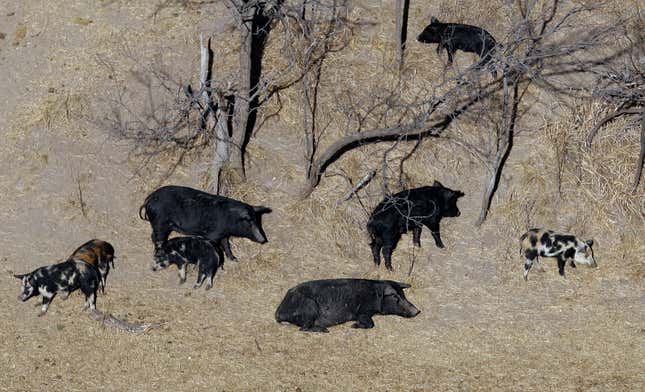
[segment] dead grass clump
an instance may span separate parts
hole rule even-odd
[[[53,125],[68,125],[74,118],[78,119],[86,113],[87,109],[86,98],[79,94],[68,94],[51,96],[46,98],[45,102],[39,105],[40,110],[34,112],[31,118],[28,122],[28,126],[43,125],[46,129],[51,129]]]

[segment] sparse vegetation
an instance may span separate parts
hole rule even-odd
[[[177,287],[175,272],[149,272],[152,250],[149,225],[136,216],[144,197],[162,183],[212,189],[217,120],[203,124],[206,90],[225,118],[231,116],[225,101],[239,86],[240,29],[226,0],[110,0],[88,4],[63,0],[54,8],[32,0],[3,12],[0,66],[10,77],[0,79],[2,145],[0,182],[3,253],[0,257],[0,304],[8,315],[0,320],[0,390],[82,389],[147,390],[413,390],[633,391],[644,389],[642,344],[644,315],[642,297],[645,274],[645,180],[636,181],[641,142],[642,94],[642,7],[638,1],[495,1],[447,0],[409,3],[408,37],[403,63],[398,62],[395,2],[323,0],[279,2],[264,49],[261,103],[244,155],[245,181],[225,171],[223,193],[273,210],[263,223],[269,242],[261,246],[242,240],[232,240],[238,263],[227,263],[208,292]],[[305,280],[341,277],[392,279],[412,284],[406,295],[422,312],[414,319],[376,318],[377,328],[366,332],[340,326],[325,335],[304,334],[275,322],[274,312],[287,289]],[[58,261],[89,238],[104,238],[115,246],[117,259],[104,295],[97,297],[98,309],[145,328],[144,322],[160,322],[145,334],[128,334],[105,328],[81,312],[81,295],[57,302],[45,318],[34,318],[30,303],[18,303],[14,274]],[[393,258],[394,272],[373,269],[365,223],[383,194],[438,181],[467,193],[458,203],[462,215],[442,223],[443,251],[424,233],[420,250],[412,245],[412,235],[404,235]],[[530,227],[545,227],[593,239],[598,269],[567,269],[567,279],[559,278],[554,260],[543,260],[546,272],[532,271],[530,282],[523,282],[518,237]],[[506,45],[497,79],[471,68],[477,56],[458,52],[452,67],[429,46],[413,39],[432,18],[481,26]],[[200,80],[200,34],[211,41],[213,67],[210,86]],[[495,172],[498,181],[486,220],[478,227],[485,190]],[[502,137],[512,131],[512,147],[498,171]],[[520,97],[514,130],[500,120],[513,110],[514,97]],[[355,144],[333,155],[335,143],[353,139]],[[471,100],[473,106],[456,117],[453,110]],[[441,132],[426,131],[445,118],[448,124]],[[392,137],[377,133],[373,143],[369,133],[392,129]],[[539,34],[555,3],[559,9]],[[625,110],[631,111],[603,123],[602,119]],[[509,89],[504,104],[504,78]],[[310,197],[301,199],[304,184]],[[502,72],[504,64],[517,73]]]

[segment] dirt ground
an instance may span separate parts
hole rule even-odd
[[[237,390],[312,391],[324,390],[455,391],[636,391],[645,389],[645,298],[643,288],[645,257],[645,195],[642,183],[636,198],[641,214],[627,219],[563,218],[554,213],[556,201],[549,202],[530,221],[557,229],[572,228],[594,238],[598,269],[568,268],[566,279],[558,276],[554,260],[544,260],[546,272],[533,271],[524,283],[518,248],[519,228],[513,202],[513,181],[526,178],[524,169],[536,147],[530,137],[519,135],[489,221],[475,228],[485,173],[475,160],[459,151],[459,165],[448,165],[442,159],[454,153],[450,144],[427,145],[411,171],[421,184],[436,179],[467,194],[458,202],[463,215],[442,222],[445,250],[437,249],[426,230],[422,236],[422,249],[413,249],[411,237],[405,235],[394,255],[394,273],[373,267],[364,226],[366,217],[357,202],[342,202],[346,184],[327,178],[308,200],[299,200],[296,191],[304,180],[301,156],[291,152],[302,147],[298,125],[289,122],[287,116],[268,122],[249,145],[248,181],[234,190],[232,196],[274,208],[263,223],[270,242],[261,245],[240,239],[232,240],[239,263],[227,262],[210,291],[190,289],[194,271],[185,286],[179,286],[176,270],[151,272],[150,226],[136,215],[145,196],[162,182],[203,188],[207,161],[192,155],[166,179],[162,179],[171,159],[162,155],[143,168],[141,158],[131,154],[131,145],[101,128],[96,121],[109,111],[102,99],[114,78],[129,81],[137,65],[123,53],[136,53],[143,64],[162,52],[171,72],[188,80],[198,74],[198,32],[232,37],[231,26],[222,5],[190,6],[174,1],[154,16],[154,1],[58,1],[0,1],[0,196],[0,309],[0,391],[64,390],[68,391]],[[276,324],[273,313],[287,289],[304,280],[337,277],[384,278],[412,283],[406,295],[422,312],[414,319],[375,316],[375,329],[357,330],[342,324],[327,334],[301,333],[296,327]],[[35,299],[23,304],[17,298],[20,283],[11,276],[61,260],[89,238],[104,238],[116,247],[117,259],[104,295],[98,296],[98,308],[130,321],[163,322],[162,326],[139,336],[104,328],[82,312],[83,295],[74,293],[66,302],[56,298],[45,317],[36,317]],[[433,49],[410,43],[410,63],[439,62]],[[425,9],[413,4],[410,30],[417,31],[437,8]],[[391,20],[368,1],[362,10],[365,20]],[[378,26],[366,28],[366,35],[384,37]],[[382,49],[374,43],[372,57],[378,59]],[[377,191],[368,200],[372,207],[380,200]],[[351,157],[337,163],[352,166]],[[393,10],[392,0],[380,9]]]

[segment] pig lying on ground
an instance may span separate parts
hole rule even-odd
[[[322,332],[328,332],[327,327],[350,321],[357,321],[351,327],[368,329],[374,326],[372,316],[376,314],[387,315],[396,315],[404,317],[414,317],[421,312],[406,299],[402,289],[411,287],[407,284],[385,280],[345,279],[330,279],[305,282],[290,289],[276,311],[275,316],[277,322],[288,322],[299,326],[301,331]]]

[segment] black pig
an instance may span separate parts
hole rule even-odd
[[[223,262],[223,255],[220,249],[213,246],[209,241],[195,237],[177,237],[167,241],[163,246],[165,257],[156,259],[152,267],[153,272],[165,268],[174,263],[179,269],[180,285],[186,281],[186,268],[187,264],[196,264],[198,268],[198,274],[196,283],[193,288],[199,288],[206,279],[206,290],[209,290],[213,284],[213,278],[217,270]]]
[[[373,254],[374,263],[379,266],[381,261],[380,256],[381,250],[385,261],[386,268],[392,271],[391,256],[402,235],[410,230],[413,230],[413,241],[416,246],[420,246],[420,239],[422,226],[426,226],[431,232],[436,244],[440,248],[445,248],[440,236],[440,222],[443,217],[456,217],[461,214],[457,206],[457,200],[465,194],[460,191],[455,191],[445,187],[436,180],[433,185],[407,190],[385,198],[373,211],[368,221],[367,228],[371,238],[370,246]]]
[[[262,215],[271,212],[270,208],[259,206],[252,206],[243,202],[225,197],[211,194],[187,187],[177,186],[164,186],[152,192],[146,199],[139,212],[139,216],[143,219],[149,221],[152,227],[152,241],[155,247],[155,258],[164,258],[163,245],[172,231],[192,236],[202,237],[212,242],[214,246],[222,246],[229,259],[234,260],[228,241],[229,236],[243,237],[259,243],[266,243],[267,239],[261,224]]]
[[[409,318],[414,317],[421,312],[406,299],[403,290],[411,285],[385,280],[345,279],[330,279],[305,282],[289,289],[274,315],[277,322],[288,322],[299,326],[301,331],[322,332],[328,332],[327,327],[350,321],[357,321],[351,327],[368,329],[374,326],[372,318],[374,314],[389,315],[396,315]]]
[[[477,54],[481,57],[480,65],[486,65],[492,60],[492,52],[497,43],[491,34],[482,28],[464,24],[439,22],[437,18],[433,17],[430,25],[428,25],[418,37],[417,40],[423,43],[437,43],[437,54],[439,54],[444,47],[448,55],[448,65],[452,64],[453,60],[453,56],[456,50],[460,50]],[[493,76],[496,76],[496,72],[492,70]]]

